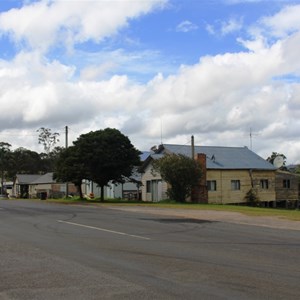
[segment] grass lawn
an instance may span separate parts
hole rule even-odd
[[[169,202],[163,202],[157,203],[136,201],[120,200],[109,199],[104,201],[105,202],[100,202],[99,199],[87,200],[82,200],[78,198],[71,198],[69,199],[54,199],[42,200],[48,202],[65,204],[96,205],[102,205],[106,206],[115,205],[134,206],[147,207],[157,207],[161,208],[182,209],[205,210],[223,211],[236,212],[244,214],[250,216],[273,216],[296,221],[300,221],[300,210],[290,209],[281,209],[253,207],[246,206],[228,205],[206,204],[177,203]]]

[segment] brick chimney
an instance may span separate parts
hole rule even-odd
[[[191,200],[195,203],[208,203],[208,193],[206,184],[207,176],[206,159],[206,155],[203,153],[198,153],[196,157],[196,160],[200,163],[202,171],[202,174],[198,184],[192,188]]]

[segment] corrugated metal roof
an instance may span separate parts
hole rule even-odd
[[[51,172],[49,173],[47,173],[43,175],[40,175],[39,178],[38,178],[31,183],[33,184],[46,184],[53,183],[56,181],[53,178],[53,173]]]
[[[16,175],[18,182],[18,184],[30,184],[34,181],[38,179],[41,175],[35,174],[18,174]]]
[[[141,162],[144,162],[152,152],[148,151],[144,151],[140,154],[140,158]]]
[[[259,156],[255,153],[250,150],[246,147],[233,147],[211,146],[195,146],[195,154],[199,153],[203,153],[206,155],[207,169],[246,169],[269,170],[275,170],[276,168],[270,163]],[[191,151],[192,150],[190,145],[178,145],[164,144],[159,148],[158,153],[169,153],[182,154],[190,157],[192,156]]]

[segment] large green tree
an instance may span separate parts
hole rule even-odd
[[[78,151],[78,150],[75,146],[71,146],[61,151],[58,159],[56,160],[54,176],[53,177],[59,181],[64,182],[72,182],[77,187],[80,197],[83,198],[82,190],[81,186],[82,180],[88,177],[85,166],[84,162]]]
[[[198,161],[183,155],[179,154],[168,154],[158,160],[155,160],[153,164],[154,171],[158,171],[161,175],[162,179],[167,182],[170,186],[167,191],[169,198],[178,202],[185,202],[186,198],[191,195],[192,187],[196,185],[199,181],[201,177],[201,166]]]
[[[40,155],[36,152],[27,149],[22,147],[15,149],[11,154],[11,166],[9,172],[9,176],[10,178],[14,178],[17,173],[28,174],[36,174],[40,172],[41,170],[41,160]]]
[[[77,153],[84,165],[83,169],[87,179],[91,180],[99,185],[101,189],[101,201],[104,201],[104,188],[111,180],[117,182],[122,182],[123,176],[129,177],[133,171],[133,167],[139,165],[140,163],[139,151],[132,145],[128,137],[122,134],[119,130],[111,128],[107,128],[103,130],[94,131],[81,135],[74,143]]]

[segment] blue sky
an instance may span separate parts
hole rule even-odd
[[[300,62],[298,50],[300,41],[300,1],[276,0],[137,0],[46,0],[26,1],[0,0],[0,102],[3,111],[0,120],[0,140],[11,143],[14,148],[22,146],[34,150],[43,151],[37,142],[36,129],[43,126],[62,133],[65,125],[70,126],[70,139],[74,140],[82,133],[107,127],[116,127],[129,137],[137,149],[146,150],[162,142],[184,144],[188,143],[193,133],[196,144],[222,146],[250,146],[250,127],[253,133],[252,149],[265,158],[274,151],[284,153],[290,163],[300,163],[299,121],[300,111]]]

